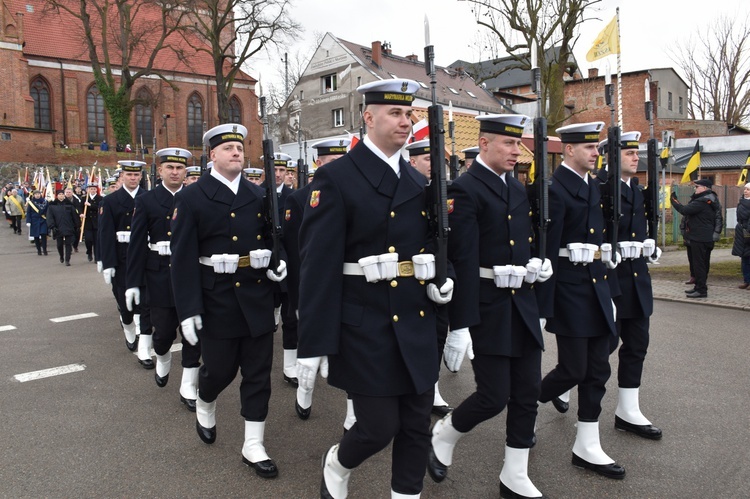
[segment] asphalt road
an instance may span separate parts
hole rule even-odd
[[[311,419],[301,422],[294,412],[294,391],[281,380],[281,334],[277,333],[271,404],[266,430],[266,448],[281,470],[276,480],[262,480],[240,462],[244,423],[239,413],[238,380],[218,398],[218,437],[215,445],[204,445],[195,433],[195,417],[179,403],[180,353],[175,353],[169,385],[161,390],[154,384],[153,371],[145,371],[125,348],[111,291],[82,253],[74,254],[71,268],[60,265],[52,245],[49,257],[38,257],[24,236],[15,236],[3,226],[0,230],[0,265],[3,277],[0,312],[0,419],[3,428],[0,449],[0,497],[189,497],[318,498],[321,454],[340,437],[345,409],[345,395],[321,382],[316,389]],[[611,377],[600,423],[603,449],[628,470],[624,481],[612,481],[572,467],[570,459],[575,432],[576,393],[567,414],[558,414],[550,404],[540,407],[537,432],[538,444],[531,452],[530,475],[536,486],[550,498],[623,498],[748,497],[750,454],[748,364],[750,337],[747,312],[687,304],[657,301],[652,323],[652,339],[641,396],[641,409],[665,434],[657,443],[616,431],[613,426],[616,397],[616,378]],[[458,445],[447,480],[439,485],[426,478],[423,498],[497,498],[504,446],[504,414],[473,430]],[[349,497],[389,497],[390,454],[386,450],[353,471]],[[467,362],[459,374],[441,373],[441,392],[454,405],[473,390],[471,366]],[[16,375],[65,366],[73,372],[21,382]],[[556,364],[555,338],[547,333],[543,373]],[[58,323],[50,319],[86,313],[97,315]]]

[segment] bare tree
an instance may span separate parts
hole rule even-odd
[[[73,29],[79,29],[84,43],[84,49],[92,66],[95,83],[104,100],[104,104],[110,118],[117,143],[124,144],[131,142],[131,112],[136,102],[131,97],[133,87],[139,78],[151,75],[161,76],[154,66],[157,55],[164,50],[170,49],[179,50],[168,43],[168,38],[178,27],[183,15],[177,0],[80,0],[76,2],[69,0],[45,0],[45,15],[51,16],[64,12],[74,17],[78,23]]]
[[[599,0],[458,0],[469,2],[477,20],[477,24],[489,30],[500,49],[513,58],[515,62],[500,69],[485,79],[493,78],[510,69],[530,69],[529,53],[533,42],[537,44],[537,58],[542,74],[542,102],[548,102],[548,108],[546,114],[550,128],[555,128],[566,119],[564,103],[564,80],[577,70],[573,56],[573,49],[578,37],[578,28],[581,23],[587,20],[586,15]],[[557,52],[548,50],[554,47],[560,48]],[[551,55],[553,60],[546,59]],[[498,48],[493,48],[496,54]]]
[[[688,85],[688,116],[694,119],[704,119],[724,121],[730,124],[748,124],[750,120],[750,29],[747,18],[743,20],[722,16],[697,36],[698,42],[692,37],[683,45],[679,45],[672,53],[672,58],[685,77]]]
[[[277,45],[295,39],[302,27],[288,15],[293,6],[291,0],[192,0],[184,4],[190,11],[193,24],[182,33],[187,37],[196,34],[208,43],[204,46],[197,46],[196,50],[208,53],[213,58],[218,102],[218,118],[221,124],[229,121],[229,101],[235,80],[241,71],[241,67],[260,51],[271,45]]]

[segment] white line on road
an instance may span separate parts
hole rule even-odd
[[[17,329],[15,326],[11,325],[6,325],[4,326],[0,326],[0,332],[8,331]]]
[[[85,370],[85,364],[78,363],[65,366],[58,367],[20,374],[13,376],[16,380],[23,383],[24,382],[51,377]]]
[[[182,344],[180,343],[176,343],[171,346],[170,351],[171,352],[177,352],[182,350]],[[150,351],[150,356],[153,357],[157,355],[153,349],[153,348]],[[139,353],[136,351],[132,353],[134,354],[132,355],[136,355]]]
[[[61,322],[65,322],[69,321],[82,319],[87,318],[96,317],[99,315],[95,313],[82,313],[84,314],[79,314],[68,316],[55,318],[51,318],[50,321],[57,323]]]

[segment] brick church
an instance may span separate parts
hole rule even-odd
[[[27,167],[42,165],[87,166],[98,160],[99,166],[115,164],[118,159],[135,159],[142,141],[151,154],[155,138],[157,149],[168,146],[185,147],[200,157],[204,121],[207,129],[219,124],[213,61],[209,55],[193,48],[202,42],[196,38],[189,43],[174,33],[166,41],[183,52],[162,49],[157,55],[153,67],[163,78],[153,75],[140,78],[135,84],[131,97],[138,101],[131,114],[132,153],[119,152],[113,131],[101,94],[95,84],[87,47],[83,39],[78,21],[66,12],[49,12],[42,0],[0,0],[0,78],[5,88],[0,94],[0,166]],[[241,71],[235,80],[230,99],[230,121],[244,124],[250,132],[245,145],[247,159],[255,163],[262,153],[261,141],[262,126],[257,117],[258,99],[255,93],[256,80]],[[160,10],[142,8],[138,15],[138,22],[159,22]],[[144,66],[147,54],[137,54],[131,61],[132,73]]]

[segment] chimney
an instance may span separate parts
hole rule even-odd
[[[411,55],[406,56],[406,58],[408,61],[415,62],[419,62],[418,57],[419,56],[415,54],[411,54]]]
[[[381,41],[373,41],[372,44],[372,62],[378,67],[382,67],[381,46]]]
[[[598,68],[589,68],[588,71],[588,78],[590,79],[597,78],[598,76]]]

